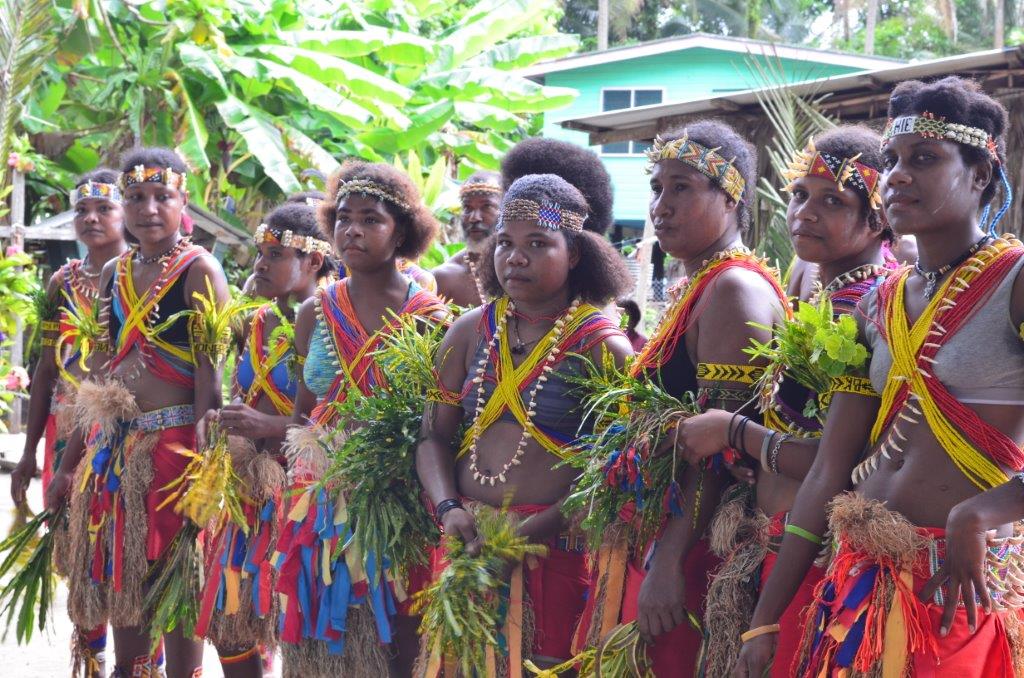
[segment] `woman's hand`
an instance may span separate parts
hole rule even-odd
[[[685,607],[685,582],[678,561],[666,563],[662,566],[658,565],[659,560],[655,558],[641,586],[638,599],[638,612],[637,623],[642,638],[649,643],[653,643],[656,637],[673,629],[687,620],[687,613]]]
[[[676,437],[678,441],[678,446],[686,460],[691,464],[695,464],[724,450],[729,444],[728,436],[730,423],[735,414],[723,410],[711,409],[704,413],[680,421],[677,425]]]
[[[204,415],[196,424],[195,432],[196,446],[197,451],[206,449],[208,437],[208,432],[211,425],[219,420],[219,410],[213,409],[209,409]]]
[[[240,436],[254,440],[273,436],[280,433],[274,425],[274,418],[250,407],[240,403],[233,403],[219,409],[219,421],[222,428],[229,435]]]
[[[958,605],[961,599],[966,611],[969,630],[973,633],[977,627],[976,595],[986,612],[992,612],[992,602],[986,580],[986,556],[988,538],[995,533],[985,530],[975,515],[962,504],[950,511],[946,528],[946,555],[943,565],[921,590],[919,597],[925,603],[929,602],[938,588],[946,583],[945,605],[941,622],[940,636],[947,635],[952,625]]]
[[[63,506],[67,499],[72,483],[72,478],[71,474],[65,471],[57,471],[47,487],[44,499],[44,506],[47,511],[54,512]]]
[[[442,528],[445,534],[455,535],[465,543],[467,554],[474,556],[479,555],[482,545],[482,540],[476,529],[475,520],[472,514],[464,508],[453,508],[444,513],[442,520]]]
[[[15,504],[20,506],[26,504],[27,489],[37,472],[37,463],[36,454],[25,451],[18,463],[11,473],[11,497]]]
[[[778,633],[767,633],[748,640],[742,646],[732,674],[733,678],[760,678],[765,675],[767,670],[771,665],[776,650]]]

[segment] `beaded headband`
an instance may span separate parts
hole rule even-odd
[[[553,202],[541,204],[532,200],[520,198],[514,198],[503,203],[496,230],[502,230],[505,220],[515,220],[536,221],[539,226],[551,231],[555,231],[561,228],[574,231],[582,231],[587,216],[574,211],[568,210]]]
[[[275,244],[285,247],[290,247],[306,253],[313,253],[317,252],[327,256],[331,254],[332,250],[331,244],[324,240],[311,236],[304,236],[296,235],[290,230],[281,231],[277,229],[273,229],[268,225],[262,222],[254,233],[254,244],[258,245],[266,243]]]
[[[117,185],[108,183],[88,181],[76,187],[70,193],[70,201],[72,205],[76,204],[79,200],[92,198],[105,199],[120,205],[123,203],[123,197],[121,192]]]
[[[647,151],[648,163],[647,170],[649,174],[657,162],[668,159],[678,160],[695,168],[713,181],[738,203],[741,199],[745,188],[745,181],[731,161],[727,161],[717,153],[718,148],[708,148],[689,139],[685,132],[681,138],[668,142],[664,141],[660,136],[655,138],[652,148]]]
[[[411,211],[411,207],[383,185],[371,179],[362,179],[358,178],[340,183],[335,199],[337,203],[343,198],[352,194],[368,195],[390,203],[407,212]]]
[[[796,180],[805,176],[818,176],[835,182],[841,192],[848,186],[866,198],[872,210],[879,210],[882,204],[879,186],[880,175],[876,169],[857,161],[861,154],[848,158],[840,158],[830,154],[818,152],[812,138],[804,149],[795,154],[783,176],[790,183],[782,190],[791,191]]]
[[[494,195],[501,196],[503,192],[500,186],[494,183],[478,181],[464,183],[460,188],[460,197],[464,198],[471,195]]]
[[[162,183],[170,188],[181,189],[185,186],[186,174],[176,172],[171,168],[161,169],[153,167],[146,167],[140,164],[135,166],[133,170],[121,173],[118,182],[122,190],[133,184],[146,183]]]
[[[996,143],[985,129],[949,122],[928,112],[924,112],[919,115],[908,115],[888,120],[882,135],[883,148],[895,135],[914,134],[927,138],[944,139],[987,150],[994,161],[999,162]]]

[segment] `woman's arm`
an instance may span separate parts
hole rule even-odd
[[[793,508],[789,515],[789,523],[816,535],[824,535],[826,528],[825,506],[835,496],[849,488],[851,473],[867,446],[869,432],[877,414],[880,402],[878,398],[838,392],[832,401],[820,446],[822,453],[817,455],[796,496]],[[797,535],[786,533],[776,563],[760,595],[751,623],[752,629],[778,622],[820,550],[820,546]],[[752,678],[759,678],[774,652],[775,634],[765,634],[744,643],[735,675]]]
[[[212,287],[214,296],[213,302],[221,309],[231,299],[225,276],[218,262],[211,256],[201,256],[193,263],[188,273],[185,288],[187,301],[193,310],[199,311],[203,308],[195,295],[206,295],[208,282]],[[201,420],[207,411],[219,408],[222,401],[221,387],[223,364],[215,364],[208,354],[197,351],[195,354],[196,360],[194,384],[194,412],[197,421]]]
[[[295,327],[295,351],[300,363],[304,362],[309,354],[311,338],[316,319],[315,299],[311,298],[303,302],[296,314]],[[297,388],[294,408],[290,422],[293,425],[306,425],[308,416],[316,405],[316,397],[305,384],[303,370],[299,368],[297,376]]]

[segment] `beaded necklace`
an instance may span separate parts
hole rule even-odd
[[[959,266],[977,253],[979,249],[991,239],[991,236],[987,234],[976,242],[966,251],[954,260],[934,271],[924,270],[919,261],[914,263],[914,269],[917,274],[924,278],[926,282],[925,292],[925,296],[929,301],[933,298],[939,281],[943,276],[954,268]]]
[[[884,265],[874,264],[864,264],[839,275],[821,289],[815,292],[810,299],[809,303],[816,306],[822,298],[831,298],[835,293],[848,286],[863,282],[875,280],[889,271]]]
[[[479,421],[484,411],[486,403],[484,397],[484,377],[490,356],[497,348],[503,355],[510,350],[508,344],[508,322],[515,311],[514,303],[510,301],[505,312],[500,318],[493,335],[486,355],[479,360],[476,375],[472,381],[477,384],[477,402],[473,421],[471,425],[472,441],[469,450],[470,467],[474,480],[480,484],[494,486],[496,482],[507,483],[506,473],[513,467],[520,465],[529,440],[534,436],[535,426],[531,419],[536,413],[536,399],[554,368],[553,364],[559,357],[559,344],[567,320],[575,315],[581,303],[576,298],[561,316],[555,322],[552,328],[541,342],[547,339],[548,349],[544,358],[542,372],[537,378],[530,391],[523,431],[514,453],[497,474],[485,473],[479,469],[477,443],[482,432]]]
[[[474,262],[468,255],[466,259],[467,264],[474,281],[481,303],[486,303],[488,298],[481,281],[476,264]]]

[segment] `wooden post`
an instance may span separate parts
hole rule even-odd
[[[637,249],[638,277],[635,293],[635,298],[640,310],[641,321],[637,331],[644,331],[644,320],[651,284],[651,260],[653,249],[654,228],[649,213],[645,218],[645,222],[642,237]]]
[[[11,227],[11,246],[20,250],[24,250],[25,231],[25,175],[16,169],[12,169],[11,211],[10,215]],[[16,366],[22,366],[24,361],[24,333],[25,329],[23,320],[20,316],[16,318],[16,328],[11,349],[11,365]],[[11,404],[10,420],[8,428],[9,432],[16,434],[21,433],[22,398],[15,398]]]

